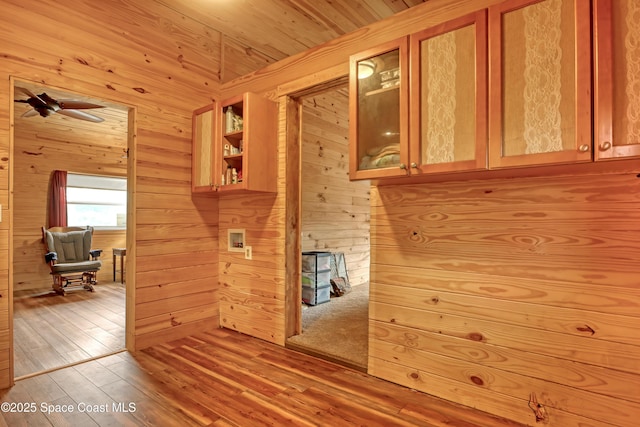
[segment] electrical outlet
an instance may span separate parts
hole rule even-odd
[[[247,246],[244,248],[245,254],[245,259],[251,260],[252,258],[252,248],[251,246]]]

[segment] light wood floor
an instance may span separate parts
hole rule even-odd
[[[36,410],[30,413],[1,412],[0,425],[30,425],[115,426],[126,425],[182,427],[187,426],[373,426],[516,426],[511,423],[419,393],[348,368],[226,329],[215,330],[140,351],[135,356],[124,352],[19,381],[9,390],[0,391],[0,401],[17,404],[33,402]],[[62,408],[48,405],[71,405],[73,412],[61,413]],[[51,414],[46,413],[47,408],[54,408]]]
[[[119,283],[102,283],[95,286],[95,293],[82,290],[69,292],[63,297],[51,291],[31,296],[24,296],[14,299],[14,374],[16,378],[112,353],[125,348],[125,286]]]

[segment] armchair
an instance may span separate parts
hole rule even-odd
[[[65,295],[65,290],[78,289],[84,289],[94,292],[93,285],[97,283],[97,271],[101,269],[102,262],[98,259],[102,250],[91,250],[93,227],[52,227],[48,229],[42,227],[42,238],[45,248],[45,262],[49,265],[53,281],[52,287],[57,294]]]

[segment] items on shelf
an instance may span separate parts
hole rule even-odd
[[[224,144],[223,153],[224,157],[242,154],[242,139],[239,146],[237,147],[232,144],[226,143],[228,144]]]
[[[381,84],[381,89],[385,89],[393,87],[398,86],[400,82],[400,71],[398,66],[394,68],[389,70],[385,70],[380,72]]]
[[[400,143],[391,143],[384,145],[375,147],[371,149],[367,150],[366,154],[361,160],[359,168],[361,169],[370,169],[398,165],[400,162]]]
[[[227,185],[232,183],[232,167],[229,165],[228,165],[225,173],[225,177],[224,181]]]
[[[240,131],[243,129],[243,118],[239,115],[235,113],[232,106],[228,106],[225,111],[225,133],[227,134]]]

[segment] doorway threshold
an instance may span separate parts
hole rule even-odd
[[[23,375],[19,377],[14,378],[15,382],[42,375],[57,371],[63,369],[75,366],[100,359],[110,356],[122,353],[127,351],[125,348],[97,356],[81,360],[67,364],[48,369],[35,372]]]
[[[367,367],[352,361],[333,355],[319,351],[297,344],[289,342],[285,342],[285,348],[293,350],[302,353],[337,364],[347,367],[354,370],[362,372],[367,373]]]

